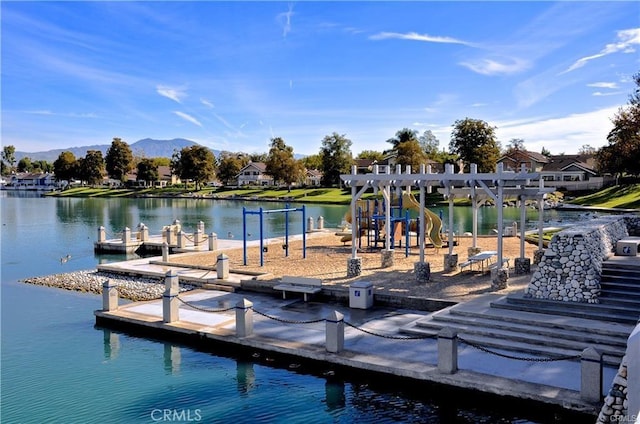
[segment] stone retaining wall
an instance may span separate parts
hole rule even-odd
[[[622,360],[617,373],[613,380],[612,385],[605,399],[597,420],[596,424],[605,423],[611,423],[624,422],[623,418],[627,415],[627,387],[627,356],[625,355]],[[630,423],[634,421],[628,419]]]
[[[616,241],[629,235],[627,228],[627,222],[635,224],[636,219],[640,221],[639,217],[602,217],[562,231],[554,235],[539,263],[525,292],[526,297],[563,301],[599,303],[600,282],[602,263],[614,250]]]

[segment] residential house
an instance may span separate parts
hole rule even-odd
[[[266,174],[266,164],[262,162],[249,162],[246,166],[242,168],[237,176],[237,186],[250,185],[270,186],[275,184],[272,177]]]
[[[59,187],[56,182],[54,174],[50,173],[33,173],[26,172],[20,173],[12,174],[7,184],[3,185],[3,189],[12,190],[29,190],[48,191],[52,191]]]
[[[305,178],[303,184],[307,186],[320,186],[323,173],[320,171],[315,169],[311,169],[306,171]]]
[[[150,187],[159,188],[163,188],[171,185],[180,184],[181,180],[178,176],[172,173],[170,166],[162,165],[158,167],[158,171],[159,179],[153,182],[143,181],[137,181],[137,170],[134,169],[133,171],[127,174],[126,180],[126,184],[133,187],[144,188]]]
[[[501,157],[498,162],[504,164],[504,170],[519,171],[524,164],[527,172],[539,172],[546,186],[562,188],[570,191],[598,189],[603,187],[609,181],[596,172],[596,163],[595,156],[591,154],[577,155],[557,155],[545,156],[541,154],[524,150],[514,150]]]

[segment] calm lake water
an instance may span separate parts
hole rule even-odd
[[[92,252],[98,226],[104,226],[110,235],[145,222],[152,234],[158,234],[161,227],[178,218],[186,230],[193,231],[199,221],[204,221],[206,233],[215,232],[224,238],[229,231],[237,238],[242,234],[242,206],[255,211],[260,204],[200,199],[95,199],[49,198],[0,191],[2,229],[1,234],[1,418],[1,423],[152,423],[157,422],[262,423],[507,423],[552,422],[554,418],[543,411],[512,410],[507,402],[486,402],[474,395],[452,397],[443,390],[392,384],[349,375],[328,375],[328,370],[299,368],[292,372],[288,363],[263,363],[258,359],[240,357],[224,352],[204,352],[180,345],[133,336],[95,327],[93,311],[102,307],[98,296],[27,285],[18,281],[27,277],[95,268],[100,261],[118,259],[112,256],[97,256]],[[338,226],[346,210],[346,206],[307,206],[307,217],[323,216],[327,226]],[[266,221],[268,237],[281,236],[284,226],[282,216]],[[490,220],[491,208],[483,208],[482,227],[486,233],[496,226]],[[291,214],[290,232],[300,233],[301,214]],[[468,222],[464,215],[456,209],[456,222]],[[284,207],[278,204],[261,204],[265,209]],[[61,264],[60,257],[70,254],[72,259]],[[573,219],[568,216],[550,216],[550,219]],[[520,218],[518,212],[504,221]]]

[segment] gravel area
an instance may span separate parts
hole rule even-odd
[[[109,280],[114,283],[118,287],[119,297],[135,301],[140,301],[157,299],[161,298],[165,289],[164,280],[147,278],[132,277],[115,274],[94,271],[81,271],[38,277],[28,278],[21,281],[31,284],[65,289],[69,290],[99,294],[102,294],[102,286],[105,280]],[[195,287],[188,285],[180,284],[180,292],[191,290]]]

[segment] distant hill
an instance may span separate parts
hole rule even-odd
[[[135,157],[136,156],[141,156],[149,158],[160,157],[171,157],[175,149],[180,150],[185,147],[188,147],[199,144],[190,140],[180,138],[169,140],[158,140],[146,138],[129,145]],[[55,161],[62,152],[69,151],[73,153],[76,158],[84,157],[88,150],[100,150],[105,156],[110,144],[74,147],[37,152],[27,152],[15,151],[16,162],[24,157],[28,157],[32,160],[45,160],[49,162]],[[214,155],[218,156],[219,151],[213,150]]]

